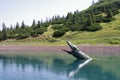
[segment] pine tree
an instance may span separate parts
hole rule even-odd
[[[24,29],[26,27],[24,21],[23,21],[21,25],[21,28]]]
[[[13,26],[11,24],[10,26],[10,30],[13,30]]]
[[[106,17],[108,22],[112,21],[113,14],[111,10],[108,10],[107,12],[107,16]]]
[[[19,23],[17,21],[16,25],[16,29],[19,29]]]
[[[91,14],[87,14],[89,15],[88,24],[88,26],[90,26],[94,24],[93,18],[92,18]]]
[[[2,28],[3,26],[2,33],[2,40],[6,40],[7,38],[6,26],[5,23],[2,23]]]
[[[91,13],[92,23],[95,24],[96,23],[95,16],[92,10]]]
[[[113,16],[113,14],[111,10],[108,10],[107,14],[107,18],[112,18]]]
[[[37,27],[39,28],[41,26],[41,22],[39,21],[38,20]]]
[[[35,27],[36,23],[35,19],[34,21],[33,19],[32,27]]]

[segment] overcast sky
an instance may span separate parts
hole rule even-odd
[[[68,12],[73,12],[77,10],[81,11],[82,10],[86,9],[87,8],[92,4],[92,0],[0,0],[0,24],[1,26],[3,22],[7,25],[5,26],[10,26],[12,23],[12,25],[16,24],[16,22],[22,23],[20,22],[24,21],[26,23],[24,24],[30,25],[31,25],[31,24],[34,18],[37,22],[37,20],[41,20],[41,19],[45,20],[47,16],[48,17],[51,17],[55,15],[61,15],[59,16],[65,15],[65,17]],[[99,0],[93,0],[96,2]]]

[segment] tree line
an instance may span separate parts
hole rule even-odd
[[[26,25],[23,20],[22,24],[21,22],[21,25],[17,22],[15,26],[12,26],[11,24],[10,28],[6,27],[5,23],[2,24],[3,29],[2,30],[1,32],[0,30],[0,40],[4,40],[14,38],[18,39],[22,39],[26,38],[30,36],[37,37],[39,35],[44,33],[47,29],[47,23],[43,23],[42,21],[38,21],[37,24],[34,19],[33,22],[31,26]]]

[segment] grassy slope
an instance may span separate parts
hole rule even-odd
[[[116,20],[113,21],[109,23],[101,23],[101,25],[103,28],[104,29],[94,32],[68,32],[62,39],[68,40],[67,39],[72,41],[76,43],[77,44],[118,44],[119,46],[120,42],[120,22],[119,24],[120,20],[120,14],[116,14],[118,15],[114,16]]]

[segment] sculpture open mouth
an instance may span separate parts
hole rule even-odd
[[[92,58],[83,52],[78,49],[76,45],[72,44],[70,41],[66,41],[69,46],[71,49],[71,51],[70,51],[63,49],[61,49],[69,54],[73,55],[75,58],[82,60],[86,60],[91,59],[92,61]]]

